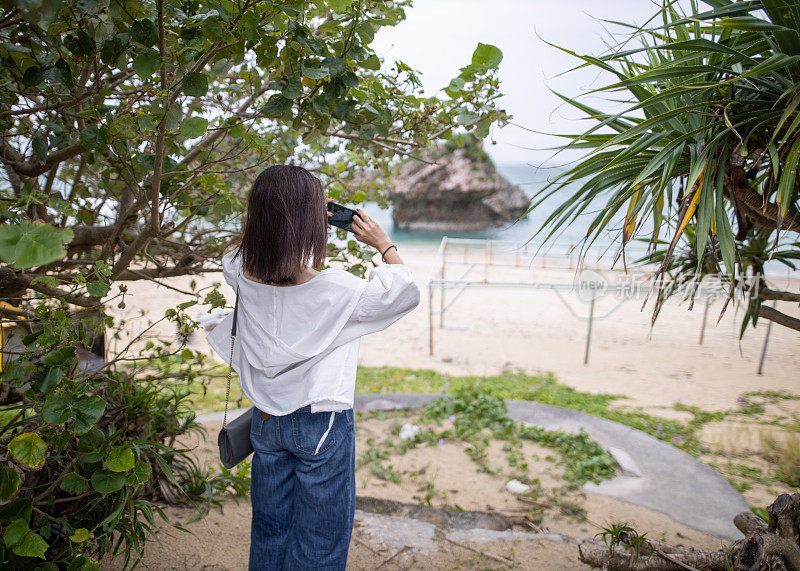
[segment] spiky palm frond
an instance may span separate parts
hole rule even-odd
[[[558,149],[587,149],[582,159],[534,195],[531,211],[555,194],[566,196],[536,233],[549,237],[587,212],[593,212],[583,244],[586,248],[612,227],[619,224],[622,249],[646,230],[649,234],[648,262],[659,261],[659,274],[681,272],[692,278],[721,271],[731,278],[762,270],[764,261],[779,252],[784,259],[795,258],[800,221],[797,169],[800,162],[800,2],[783,0],[740,1],[706,0],[711,9],[703,11],[692,1],[691,13],[684,12],[676,0],[663,0],[659,25],[636,29],[620,49],[598,57],[579,54],[559,47],[582,61],[580,67],[594,67],[614,77],[613,81],[588,93],[626,102],[624,109],[614,114],[590,107],[578,99],[559,94],[564,101],[586,115],[593,125],[582,133],[563,135],[569,140]],[[687,253],[677,247],[689,235],[694,265],[686,265]],[[760,307],[750,304],[746,320],[755,323]],[[661,232],[672,232],[668,242],[662,242]],[[653,319],[664,296],[659,296]]]

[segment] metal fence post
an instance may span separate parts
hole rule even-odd
[[[444,236],[442,240],[442,264],[440,274],[441,283],[440,286],[440,328],[444,328],[445,304],[445,270],[447,255],[447,236]]]
[[[434,326],[433,309],[433,286],[430,282],[428,285],[429,325],[429,355],[432,356],[434,355],[434,346],[433,342],[434,336],[433,330]]]
[[[706,326],[707,321],[707,317],[711,301],[710,297],[707,297],[703,315],[702,322],[701,330],[698,344],[702,346],[704,339],[704,333]]]
[[[771,320],[769,320],[765,336],[757,374],[762,375],[763,368],[765,361],[767,350],[769,340],[773,323]],[[773,304],[773,309],[775,309],[777,305],[777,299]]]
[[[586,343],[584,360],[584,364],[588,364],[589,353],[593,321],[595,301],[594,296],[590,303],[590,313],[588,323],[588,327]]]

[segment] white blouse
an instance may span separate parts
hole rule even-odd
[[[291,286],[274,286],[250,280],[241,273],[242,256],[233,259],[234,250],[222,258],[225,281],[239,291],[238,320],[232,367],[238,374],[244,395],[259,409],[270,414],[283,415],[310,404],[312,412],[344,410],[353,407],[358,352],[361,336],[385,329],[420,304],[420,290],[410,269],[405,264],[385,264],[372,269],[366,281],[342,269],[325,268],[307,282]],[[230,358],[230,336],[232,317],[230,313],[207,337],[210,345],[227,363]]]

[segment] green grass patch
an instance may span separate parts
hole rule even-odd
[[[459,387],[452,390],[452,398],[437,400],[423,407],[422,422],[430,420],[439,423],[446,419],[453,418],[453,428],[433,436],[434,440],[452,435],[473,444],[473,448],[488,444],[483,442],[480,434],[485,428],[490,431],[493,438],[515,443],[521,440],[531,440],[561,453],[565,467],[564,478],[569,484],[577,486],[590,482],[599,483],[614,476],[616,464],[611,456],[582,430],[577,434],[531,426],[525,426],[509,417],[503,400],[499,396],[487,393],[479,383]],[[475,454],[472,459],[480,465],[485,462],[485,454]]]
[[[511,372],[499,375],[483,377],[475,376],[453,376],[426,369],[420,370],[389,367],[359,367],[356,385],[356,393],[384,392],[389,393],[450,393],[464,388],[475,387],[482,393],[503,399],[528,400],[580,411],[633,427],[674,445],[691,453],[696,453],[699,446],[697,431],[706,422],[720,419],[724,413],[708,413],[694,407],[683,407],[685,411],[695,415],[688,423],[657,417],[632,407],[620,405],[617,401],[627,399],[624,395],[584,393],[558,382],[553,374],[531,375],[521,372]]]

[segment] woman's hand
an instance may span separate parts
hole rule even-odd
[[[327,205],[329,203],[334,202],[334,198],[329,197],[325,197],[325,208],[327,215],[327,220],[331,219],[330,218],[333,214],[333,212],[329,211],[328,212]],[[331,225],[329,221],[328,221],[327,222],[327,228],[330,229]]]
[[[360,208],[356,209],[358,214],[353,217],[352,226],[356,239],[377,249],[381,253],[392,244],[386,232],[375,221],[369,218]]]

